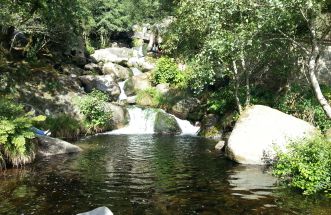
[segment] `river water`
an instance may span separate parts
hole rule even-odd
[[[331,214],[331,200],[321,197],[304,197],[293,191],[276,187],[274,178],[262,167],[238,165],[228,160],[222,155],[213,151],[214,144],[202,138],[186,136],[127,135],[100,135],[83,140],[77,143],[85,150],[81,153],[74,155],[64,155],[41,159],[33,164],[17,170],[6,170],[0,174],[0,214],[23,214],[52,215],[59,214],[68,215],[86,211],[101,206],[106,206],[112,210],[115,215],[148,214],[169,214],[173,215],[188,214],[202,214],[206,215],[223,214]]]

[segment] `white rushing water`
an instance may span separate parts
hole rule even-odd
[[[164,111],[160,109],[152,109],[148,108],[143,110],[142,108],[136,107],[129,107],[128,110],[130,118],[129,124],[125,127],[120,129],[109,132],[106,133],[109,134],[153,134],[154,132],[154,127],[156,115],[158,111]],[[181,135],[196,135],[198,131],[200,128],[191,124],[190,122],[186,120],[182,120],[174,116],[178,124],[182,131]]]
[[[107,133],[110,134],[153,134],[154,132],[154,124],[156,115],[156,111],[152,109],[146,109],[144,110],[140,108],[136,107],[131,107],[133,108],[128,108],[130,119],[129,125],[125,127],[120,129],[109,132]]]
[[[126,95],[124,90],[125,82],[127,81],[122,81],[124,82],[120,82],[118,83],[120,88],[120,93],[121,91],[119,98],[120,101],[123,100],[127,99],[127,95]]]

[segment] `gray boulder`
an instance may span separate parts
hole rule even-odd
[[[196,98],[190,97],[192,98],[186,98],[176,103],[172,108],[171,112],[176,116],[182,119],[188,119],[194,121],[199,121],[202,115],[202,113],[200,113],[201,107],[200,109],[200,104],[201,102]]]
[[[139,90],[145,90],[152,87],[152,85],[150,81],[150,73],[144,73],[139,75],[131,77],[128,81],[126,81],[124,88],[124,90],[127,96],[131,96],[136,94]]]
[[[80,76],[79,78],[86,92],[90,92],[94,89],[96,89],[108,94],[109,96],[110,101],[117,101],[120,94],[120,89],[119,85],[115,82],[113,76],[109,75],[94,76],[90,75],[85,75],[87,76]]]
[[[163,94],[164,94],[168,93],[170,89],[170,85],[167,83],[160,83],[162,84],[158,84],[156,87],[157,90]]]
[[[175,117],[172,116],[164,112],[160,111],[156,114],[154,128],[155,133],[168,134],[179,134],[182,132],[175,118]]]
[[[95,60],[97,62],[102,62],[106,63],[109,62],[123,64],[127,64],[128,60],[134,55],[134,53],[132,49],[127,48],[111,47],[113,48],[108,48],[104,49],[96,50],[94,54],[91,55],[91,58]]]
[[[199,136],[200,136],[220,141],[222,137],[222,133],[220,127],[220,119],[217,115],[213,114],[209,114],[204,116],[201,122],[201,127],[199,132]]]
[[[38,147],[37,156],[41,157],[57,155],[61,154],[76,153],[80,152],[83,150],[81,148],[65,141],[58,139],[46,136],[37,136],[38,143]]]
[[[125,127],[128,123],[129,115],[128,111],[126,107],[111,103],[107,103],[105,106],[106,110],[111,112],[112,113],[111,126],[112,129],[117,129]]]
[[[102,70],[100,66],[98,64],[92,63],[88,63],[90,64],[86,64],[84,67],[84,69],[98,74],[101,74]]]
[[[113,215],[113,214],[110,209],[109,209],[106,207],[100,207],[98,208],[88,212],[76,214],[79,215]]]
[[[256,105],[246,109],[242,114],[236,124],[230,136],[226,149],[226,156],[239,163],[246,164],[251,164],[262,165],[273,161],[275,154],[275,146],[281,150],[286,150],[286,146],[293,141],[299,140],[305,138],[315,135],[318,131],[314,126],[302,120],[286,114],[266,106]]]
[[[111,63],[106,63],[103,67],[103,74],[107,75],[108,74],[114,75],[115,79],[119,81],[124,81],[128,79],[133,76],[133,72],[130,69],[117,64]]]
[[[155,67],[155,64],[147,61],[146,58],[142,57],[131,57],[133,58],[129,58],[127,64],[125,64],[129,67],[133,67],[141,69],[144,72],[152,71]]]

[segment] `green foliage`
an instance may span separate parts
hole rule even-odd
[[[187,73],[184,71],[180,71],[174,59],[167,57],[162,57],[156,62],[156,67],[152,74],[152,82],[156,85],[162,83],[168,83],[173,86],[185,89],[187,87],[188,81]]]
[[[84,117],[85,126],[87,129],[88,133],[99,132],[103,131],[109,128],[111,117],[112,119],[112,113],[108,110],[106,108],[106,103],[108,100],[108,96],[104,93],[100,91],[96,90],[94,90],[90,93],[78,99],[78,105],[82,114],[84,114],[85,119]]]
[[[308,195],[320,192],[324,192],[331,195],[331,143],[321,137],[317,137],[292,144],[288,147],[288,153],[278,152],[278,158],[274,166],[273,173],[283,182],[293,188],[302,190],[304,194]]]
[[[7,99],[1,98],[0,101],[0,163],[4,164],[4,161],[14,166],[18,166],[30,162],[34,159],[34,143],[31,141],[35,136],[31,129],[34,124],[45,120],[45,116],[39,116],[35,117],[30,114],[32,113],[24,113],[22,105],[16,104],[12,101]]]
[[[331,127],[331,120],[328,119],[324,112],[322,108],[319,104],[314,94],[310,88],[304,88],[300,86],[293,86],[287,91],[285,95],[280,98],[276,107],[277,108],[282,111],[312,123],[319,127],[323,132]],[[326,98],[331,102],[330,88],[325,88],[324,90]]]
[[[74,139],[78,138],[80,134],[81,134],[86,131],[85,130],[83,123],[77,119],[69,115],[64,114],[60,114],[62,115],[47,117],[47,118],[44,122],[40,124],[40,128],[48,129],[52,132],[52,136],[64,139]]]
[[[225,113],[230,112],[236,109],[236,104],[234,99],[233,92],[228,88],[223,88],[219,90],[219,91],[211,93],[211,94],[208,99],[207,104],[207,110],[210,112],[215,113],[220,115],[224,115]]]
[[[147,89],[138,91],[136,99],[137,104],[144,105],[148,105],[152,107],[160,107],[160,106],[163,102],[163,98],[164,100],[162,93],[160,92],[155,88],[149,88]]]

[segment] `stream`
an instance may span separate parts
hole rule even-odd
[[[148,214],[265,214],[331,214],[331,200],[323,197],[305,197],[298,193],[275,186],[276,180],[262,167],[239,165],[228,160],[221,154],[214,152],[214,143],[202,138],[190,136],[164,136],[148,134],[142,135],[115,135],[105,134],[84,139],[76,143],[85,150],[81,154],[64,155],[40,159],[35,162],[20,169],[8,169],[0,174],[0,214],[16,215],[20,214],[55,215],[68,215],[88,211],[100,206],[106,206],[112,210],[115,215]]]

